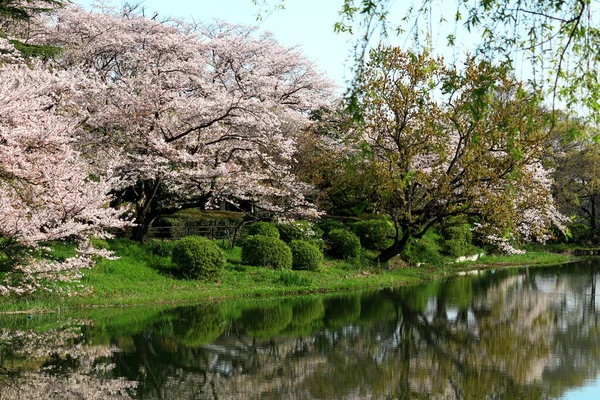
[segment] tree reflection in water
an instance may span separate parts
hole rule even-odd
[[[84,383],[114,397],[128,393],[144,399],[205,399],[272,398],[300,399],[319,398],[366,398],[399,399],[428,398],[451,399],[512,398],[542,399],[558,397],[570,389],[582,386],[600,373],[600,335],[596,305],[596,261],[554,268],[507,270],[428,284],[361,294],[236,303],[210,304],[164,310],[143,323],[118,329],[108,326],[86,329],[84,343],[101,343],[96,356],[69,357],[57,346],[41,353],[26,350],[33,357],[20,359],[13,354],[3,353],[3,380],[15,382],[9,372],[21,369],[20,379],[33,379],[29,374],[67,380],[93,376],[96,381]],[[131,389],[131,382],[137,382],[137,389]]]
[[[0,335],[0,399],[125,399],[130,398],[129,394],[138,384],[113,375],[115,365],[111,362],[113,355],[118,349],[112,346],[86,345],[82,329],[85,323],[74,321],[66,325],[40,332],[3,328]]]

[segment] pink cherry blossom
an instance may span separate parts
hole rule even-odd
[[[251,200],[261,207],[277,212],[299,212],[315,216],[316,210],[303,196],[309,188],[290,174],[290,164],[296,148],[294,134],[299,128],[308,125],[308,112],[330,102],[332,86],[296,48],[284,48],[269,34],[259,34],[255,28],[219,23],[208,25],[155,21],[131,12],[116,12],[107,8],[90,12],[71,6],[58,11],[52,18],[41,19],[28,35],[37,43],[62,47],[65,51],[54,61],[64,69],[76,68],[103,82],[107,88],[88,97],[86,131],[80,138],[80,147],[101,175],[109,171],[120,180],[113,190],[117,197],[115,203],[133,202],[136,220],[143,229],[157,216],[187,207],[208,205],[218,199]]]

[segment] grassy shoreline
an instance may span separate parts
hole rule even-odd
[[[0,314],[19,313],[35,314],[62,311],[66,309],[171,304],[178,305],[204,301],[254,297],[266,297],[376,289],[424,282],[449,278],[466,270],[507,267],[524,265],[533,266],[555,265],[577,260],[574,256],[545,252],[530,252],[524,255],[500,256],[485,256],[476,261],[430,266],[389,268],[380,266],[373,260],[373,254],[364,253],[361,262],[351,262],[326,258],[322,270],[318,272],[300,271],[280,271],[242,265],[240,259],[240,249],[236,248],[227,252],[228,261],[225,275],[220,282],[211,283],[182,279],[175,276],[169,258],[152,255],[146,248],[134,242],[121,240],[110,242],[110,248],[120,256],[120,260],[102,260],[93,268],[86,273],[82,283],[94,289],[91,294],[71,297],[48,294],[41,294],[28,297],[3,299],[0,303]]]

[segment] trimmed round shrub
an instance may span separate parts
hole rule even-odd
[[[349,231],[340,229],[334,229],[328,233],[328,242],[330,246],[330,252],[334,257],[347,259],[359,257],[360,253],[361,245],[359,237],[355,234]]]
[[[322,263],[323,255],[319,248],[309,242],[300,240],[294,240],[289,244],[292,254],[293,262],[292,269],[297,270],[302,270],[317,271]]]
[[[353,232],[359,236],[361,244],[366,248],[374,250],[382,250],[392,245],[393,243],[393,238],[395,234],[395,230],[391,224],[387,221],[374,219],[372,220],[367,220],[354,223],[351,227]]]
[[[280,235],[279,231],[275,225],[267,222],[258,222],[249,226],[248,231],[248,236],[260,235],[279,239]]]
[[[326,219],[322,221],[321,221],[317,224],[318,228],[322,230],[324,236],[326,237],[333,230],[338,229],[347,230],[347,227],[341,222],[337,220],[330,219]]]
[[[242,263],[248,265],[269,267],[275,269],[292,269],[292,252],[285,242],[277,238],[260,235],[247,237],[242,247]]]
[[[280,239],[289,244],[294,240],[300,240],[308,242],[318,247],[322,252],[324,248],[323,232],[319,227],[306,221],[294,221],[296,222],[284,224],[282,223],[276,225],[280,234]]]
[[[225,258],[221,249],[213,242],[206,238],[198,236],[189,236],[179,240],[173,247],[172,260],[184,276],[207,281],[216,281],[220,279],[224,270]]]

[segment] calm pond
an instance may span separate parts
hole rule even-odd
[[[209,303],[195,306],[151,308],[91,309],[67,315],[0,316],[0,399],[109,399],[113,398],[176,399],[494,399],[599,398],[600,350],[599,300],[596,292],[598,261],[588,261],[551,268],[527,268],[481,272],[443,282],[371,292],[281,299]]]

